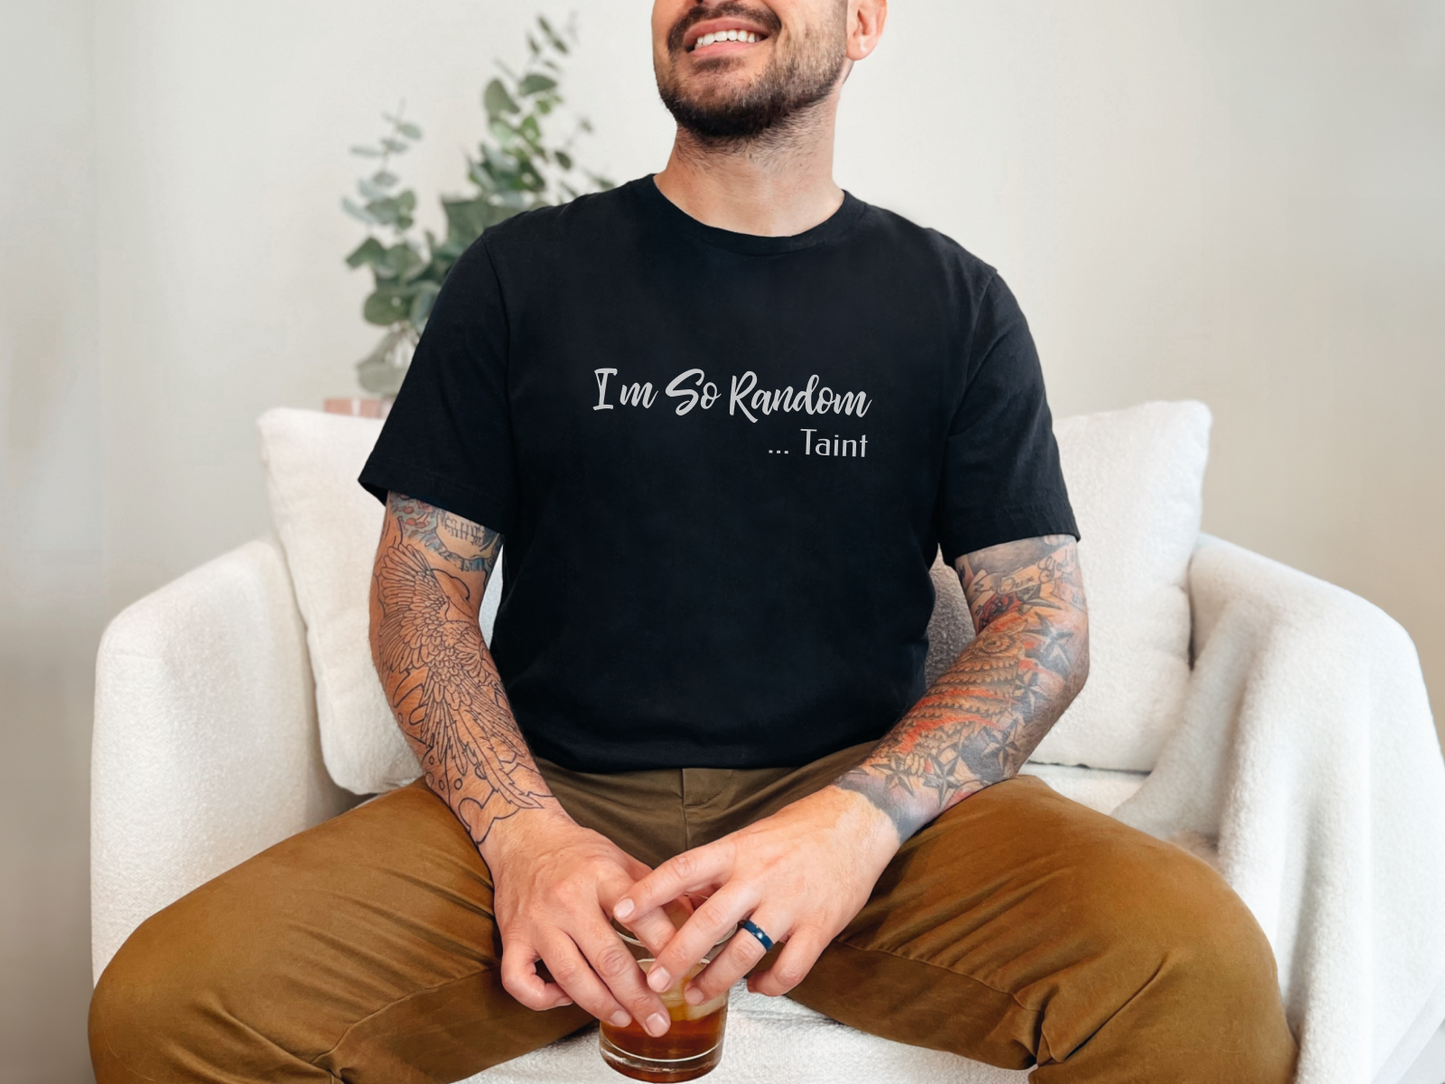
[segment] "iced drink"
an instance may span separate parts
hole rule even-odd
[[[686,981],[699,973],[709,961],[705,960],[692,968],[687,977],[660,995],[671,1017],[670,1029],[662,1037],[653,1037],[635,1020],[625,1027],[617,1027],[605,1021],[600,1024],[601,1053],[608,1065],[623,1075],[637,1080],[655,1082],[676,1082],[692,1080],[709,1072],[720,1063],[729,990],[696,1007],[684,1001],[683,992]],[[654,962],[650,957],[638,961],[645,973]]]

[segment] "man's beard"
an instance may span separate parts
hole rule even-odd
[[[751,84],[735,94],[708,95],[706,99],[687,95],[675,73],[676,67],[657,74],[658,92],[679,126],[708,143],[745,142],[775,128],[825,98],[833,88],[846,59],[846,3],[840,4],[840,17],[829,25],[806,31],[791,54],[783,58],[778,47],[778,26],[774,19],[769,37],[774,53],[762,74]],[[754,15],[753,10],[724,2],[708,12],[709,19],[721,15]],[[677,40],[690,21],[673,31]],[[678,57],[678,50],[671,50],[671,56]]]

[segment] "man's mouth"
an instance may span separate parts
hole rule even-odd
[[[728,28],[708,32],[697,37],[687,48],[687,52],[699,58],[723,55],[747,50],[767,39],[767,34],[748,28]]]

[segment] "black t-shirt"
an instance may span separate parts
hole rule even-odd
[[[490,228],[467,249],[446,279],[397,399],[359,481],[378,497],[401,491],[505,534],[503,592],[490,646],[521,731],[535,752],[572,770],[792,766],[880,736],[921,696],[933,589],[928,570],[941,543],[945,559],[1003,542],[1047,534],[1078,534],[1063,482],[1037,355],[1023,315],[1000,276],[949,238],[850,195],[827,221],[792,237],[761,237],[703,225],[668,200],[647,175],[615,189],[521,214]]]

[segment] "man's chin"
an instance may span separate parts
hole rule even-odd
[[[761,79],[763,73],[748,70],[750,66],[743,64],[731,64],[726,66],[710,67],[700,67],[685,74],[673,84],[684,100],[701,108],[742,99]]]

